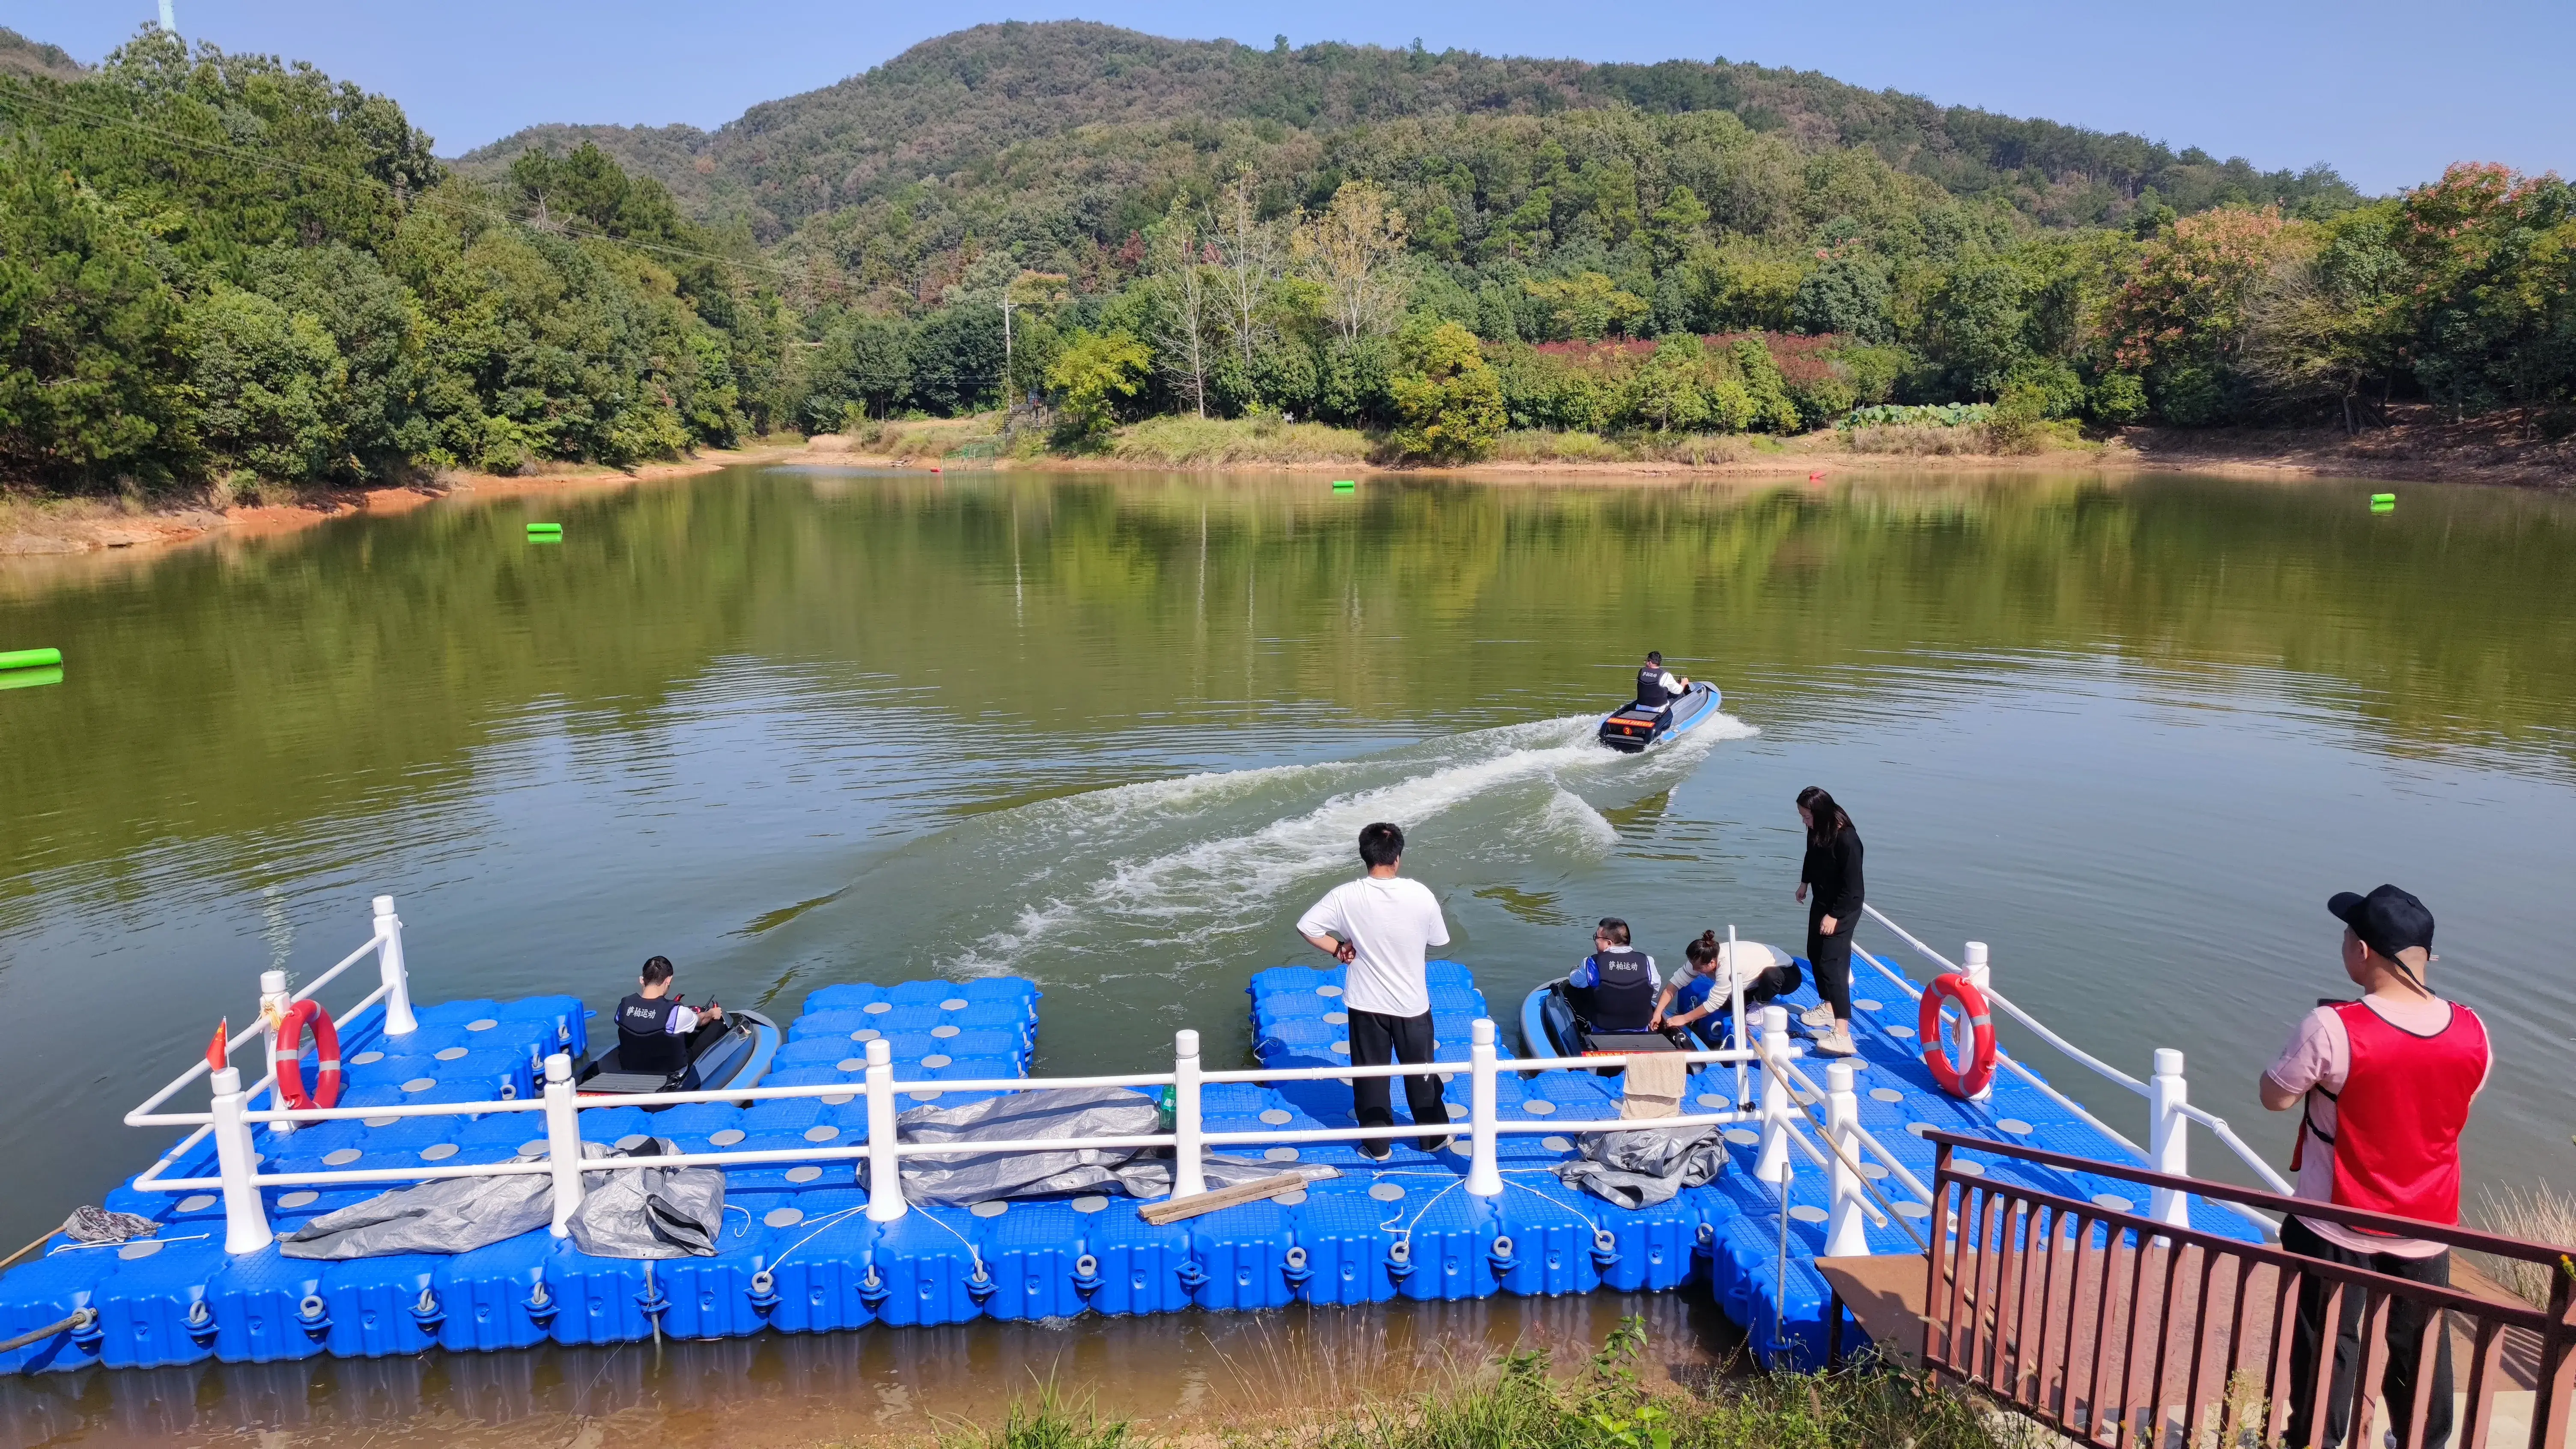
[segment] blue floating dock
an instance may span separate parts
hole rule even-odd
[[[1811,1265],[1826,1235],[1829,1177],[1801,1162],[1787,1197],[1753,1177],[1755,1135],[1731,1132],[1729,1171],[1660,1205],[1631,1211],[1564,1187],[1553,1174],[1586,1124],[1619,1116],[1620,1081],[1573,1070],[1497,1079],[1500,1117],[1563,1130],[1500,1138],[1501,1197],[1466,1193],[1469,1022],[1494,1015],[1466,966],[1443,960],[1429,970],[1440,1063],[1457,1065],[1444,1087],[1459,1137],[1436,1157],[1402,1138],[1382,1165],[1339,1142],[1268,1149],[1271,1160],[1330,1163],[1342,1174],[1285,1196],[1154,1227],[1131,1198],[1091,1195],[960,1208],[916,1205],[901,1220],[871,1223],[852,1161],[729,1166],[725,1223],[715,1256],[650,1262],[590,1257],[543,1229],[468,1253],[323,1262],[225,1253],[218,1195],[111,1189],[104,1205],[155,1219],[157,1235],[120,1246],[85,1247],[61,1236],[0,1279],[0,1339],[96,1308],[97,1322],[0,1355],[0,1372],[357,1357],[635,1341],[655,1333],[690,1339],[1179,1310],[1706,1288],[1767,1360],[1811,1364],[1821,1357],[1827,1288]],[[937,1082],[1027,1077],[1038,1032],[1038,988],[1018,978],[826,986],[807,995],[762,1086],[846,1082],[850,1093],[756,1103],[583,1110],[583,1137],[611,1145],[668,1136],[684,1151],[788,1150],[864,1139],[866,1044],[885,1038],[912,1105],[971,1101]],[[452,1001],[417,1011],[418,1030],[395,1039],[374,1008],[341,1027],[348,1106],[528,1097],[550,1052],[585,1053],[588,1013],[574,997]],[[1909,1001],[1893,1014],[1863,999],[1855,1029],[1862,1124],[1928,1183],[1934,1150],[1907,1129],[1937,1127],[2119,1162],[2135,1156],[2034,1088],[2002,1078],[1988,1104],[1943,1095],[1918,1061]],[[544,1144],[537,1112],[345,1120],[256,1135],[268,1172],[498,1162]],[[1256,1056],[1267,1068],[1329,1067],[1350,1061],[1340,968],[1261,971],[1248,988]],[[1201,1109],[1206,1131],[1310,1130],[1352,1125],[1349,1087],[1331,1080],[1206,1086]],[[1963,1151],[1986,1174],[2113,1205],[2121,1184]],[[263,1188],[272,1226],[282,1233],[382,1188]],[[2194,1201],[2195,1228],[2250,1239],[2255,1229],[2232,1212]],[[1733,1069],[1711,1068],[1692,1108],[1730,1107]],[[211,1140],[176,1153],[170,1176],[214,1176]],[[1894,1223],[1868,1229],[1873,1252],[1916,1251]],[[1790,1238],[1787,1283],[1778,1272],[1783,1210]]]

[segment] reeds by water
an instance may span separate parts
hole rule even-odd
[[[1877,1449],[2033,1449],[2050,1436],[1961,1393],[1939,1390],[1909,1371],[1867,1365],[1829,1374],[1726,1375],[1701,1390],[1647,1388],[1635,1368],[1646,1346],[1642,1320],[1622,1324],[1588,1366],[1572,1376],[1552,1376],[1544,1352],[1518,1352],[1408,1399],[1371,1401],[1317,1411],[1302,1422],[1251,1426],[1211,1424],[1168,1440],[1148,1438],[1044,1386],[1034,1402],[1015,1402],[1003,1424],[942,1435],[939,1449],[1130,1449],[1158,1443],[1226,1445],[1230,1449]]]

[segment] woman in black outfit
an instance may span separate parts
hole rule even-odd
[[[1849,1035],[1852,937],[1864,904],[1863,845],[1847,813],[1820,787],[1810,786],[1800,792],[1795,802],[1807,839],[1796,898],[1810,907],[1806,952],[1825,1003],[1801,1016],[1807,1026],[1832,1029],[1816,1043],[1820,1055],[1849,1056],[1856,1051]]]

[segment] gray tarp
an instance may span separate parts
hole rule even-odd
[[[1160,1149],[1067,1149],[1060,1151],[1022,1151],[949,1157],[906,1157],[903,1172],[905,1196],[912,1202],[957,1206],[1016,1197],[1105,1189],[1143,1198],[1169,1194],[1172,1162]],[[898,1117],[898,1133],[906,1142],[971,1144],[977,1142],[1153,1135],[1163,1130],[1159,1105],[1129,1089],[1104,1087],[1046,1089],[1001,1096],[953,1108],[917,1107]],[[1335,1169],[1322,1165],[1291,1166],[1209,1153],[1203,1155],[1203,1174],[1212,1189],[1292,1170],[1315,1179],[1337,1176]]]
[[[1554,1168],[1562,1183],[1633,1209],[1667,1201],[1683,1189],[1706,1184],[1722,1171],[1727,1161],[1717,1129],[1703,1126],[1587,1133],[1578,1140],[1579,1157]]]
[[[552,1222],[552,1177],[537,1174],[439,1179],[386,1193],[315,1218],[279,1244],[282,1255],[295,1258],[343,1260],[402,1253],[460,1253],[510,1239]],[[708,1254],[722,1215],[724,1176],[713,1168],[584,1170],[584,1200],[568,1228],[580,1249],[601,1257],[662,1258]],[[655,1139],[639,1145],[631,1155],[658,1155],[676,1150],[668,1141]],[[586,1161],[626,1155],[598,1143],[582,1144]],[[542,1153],[512,1159],[521,1162],[543,1161]]]

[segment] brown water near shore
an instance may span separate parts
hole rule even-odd
[[[1562,1371],[1579,1365],[1626,1314],[1642,1315],[1648,1328],[1645,1382],[1699,1384],[1736,1366],[1741,1336],[1700,1294],[1608,1295],[1552,1300],[1513,1299],[1117,1319],[1096,1318],[699,1342],[271,1365],[223,1365],[0,1380],[0,1438],[11,1444],[285,1449],[614,1445],[649,1442],[659,1449],[799,1449],[806,1445],[919,1442],[964,1423],[998,1423],[1014,1399],[1032,1403],[1046,1389],[1160,1439],[1214,1442],[1217,1429],[1280,1426],[1457,1382],[1506,1352],[1547,1351]]]

